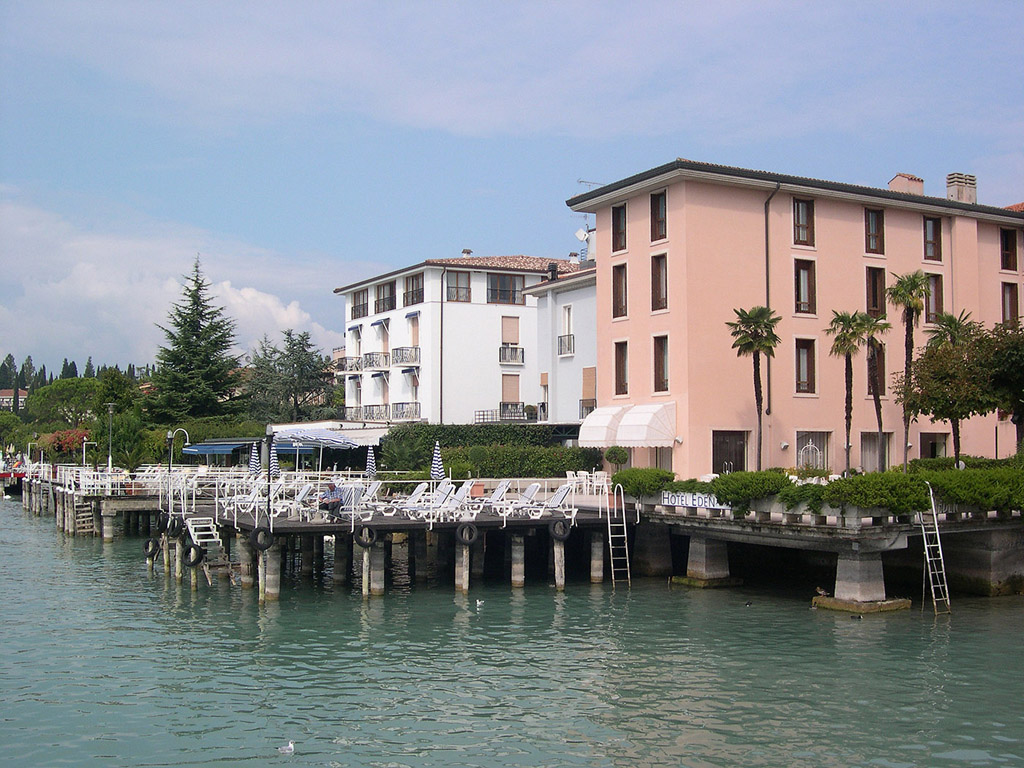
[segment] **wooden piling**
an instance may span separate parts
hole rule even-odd
[[[590,563],[590,579],[591,583],[602,583],[604,579],[604,537],[603,532],[599,530],[595,530],[590,533],[591,554]]]
[[[352,549],[352,535],[339,533],[334,535],[334,558],[333,581],[336,583],[348,583],[350,576]]]
[[[565,585],[565,563],[564,542],[555,540],[552,544],[554,567],[554,576],[556,589],[559,591],[564,591]]]
[[[511,540],[511,583],[512,587],[520,588],[525,586],[525,537],[521,534],[512,534],[510,538]]]

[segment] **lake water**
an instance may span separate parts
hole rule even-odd
[[[353,588],[283,579],[281,602],[260,607],[255,594],[223,581],[196,591],[147,573],[139,540],[73,539],[56,532],[51,519],[28,516],[16,500],[0,504],[0,766],[589,766],[1024,766],[1024,598],[953,599],[954,615],[935,618],[928,608],[862,618],[809,609],[809,596],[751,587],[703,591],[669,587],[662,578],[615,591],[608,585],[571,584],[563,594],[538,581],[519,591],[497,582],[472,587],[469,597],[455,595],[451,586],[402,588],[367,601]],[[279,755],[276,747],[294,740],[295,754]]]

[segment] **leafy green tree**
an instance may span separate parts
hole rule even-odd
[[[890,330],[891,324],[885,320],[885,315],[874,317],[866,314],[862,322],[862,329],[868,350],[868,377],[876,416],[877,428],[878,472],[884,471],[886,466],[886,449],[884,438],[881,399],[883,380],[881,368],[879,361],[882,345],[879,337]]]
[[[99,389],[99,383],[94,379],[71,378],[58,380],[29,394],[26,403],[26,409],[30,417],[37,422],[63,424],[73,428],[83,425],[92,417],[96,394]]]
[[[9,445],[24,447],[27,441],[28,429],[17,415],[12,412],[4,410],[0,410],[0,453],[4,452]]]
[[[759,472],[762,467],[762,424],[763,402],[762,385],[760,369],[760,358],[762,354],[769,358],[774,356],[774,349],[781,342],[775,331],[775,327],[781,319],[770,307],[756,306],[749,310],[734,309],[737,319],[726,323],[734,340],[732,346],[737,352],[737,356],[751,356],[753,363],[753,376],[757,426],[756,468]]]
[[[249,395],[249,416],[269,421],[280,420],[299,421],[314,415],[331,415],[334,411],[332,406],[333,372],[330,358],[322,355],[313,345],[308,332],[297,333],[290,329],[283,332],[284,348],[279,350],[265,335],[250,357],[250,366],[246,373],[246,389]]]
[[[244,386],[248,396],[248,410],[250,418],[268,423],[279,420],[283,395],[281,389],[278,371],[281,352],[273,345],[268,336],[264,335],[258,343],[256,348],[249,356],[249,364],[244,373]]]
[[[106,403],[115,403],[115,412],[122,412],[132,409],[139,397],[139,391],[137,385],[116,367],[104,369],[97,379],[99,385],[93,407],[93,411],[100,416],[106,414]]]
[[[848,476],[850,471],[851,439],[853,400],[853,372],[852,357],[865,342],[864,330],[869,316],[863,312],[840,312],[833,310],[833,318],[825,332],[833,337],[830,355],[844,358],[845,374],[845,472]]]
[[[1018,321],[1009,323],[998,324],[987,334],[990,340],[990,363],[991,383],[1000,408],[1012,414],[1012,421],[1016,428],[1016,444],[1018,453],[1024,452],[1024,329]]]
[[[232,397],[238,382],[238,357],[231,354],[235,339],[235,322],[225,316],[223,308],[214,306],[209,295],[209,284],[202,274],[197,256],[191,275],[186,277],[181,300],[172,306],[167,327],[158,326],[165,334],[168,345],[160,347],[157,353],[157,368],[151,378],[156,389],[149,406],[153,417],[165,423],[177,422],[190,417],[217,416],[236,412],[239,407]]]
[[[909,378],[913,360],[914,346],[914,330],[924,309],[929,292],[928,276],[920,269],[910,273],[899,275],[894,274],[895,280],[886,290],[886,295],[890,303],[902,311],[902,318],[905,330],[904,369],[904,380]],[[907,472],[909,444],[909,430],[911,413],[906,404],[903,409],[903,470]]]

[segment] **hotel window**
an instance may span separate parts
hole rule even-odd
[[[794,244],[810,246],[814,246],[814,204],[812,200],[794,198],[793,207]]]
[[[654,340],[654,392],[667,392],[669,388],[668,377],[668,336],[656,336]]]
[[[796,393],[815,393],[815,341],[811,339],[796,339]]]
[[[611,210],[612,222],[612,252],[626,250],[626,207],[624,203],[623,205],[613,206]]]
[[[396,297],[395,295],[396,285],[394,281],[380,284],[376,286],[376,292],[375,311],[376,313],[388,311],[395,309],[396,303]]]
[[[942,275],[936,274],[928,274],[928,296],[926,300],[925,322],[935,322],[939,314],[943,313]]]
[[[452,271],[447,273],[447,300],[457,302],[471,302],[470,279],[470,272]]]
[[[651,195],[651,242],[666,239],[667,233],[666,191],[661,191]]]
[[[865,209],[865,249],[867,253],[884,254],[884,211],[880,209]]]
[[[508,304],[525,304],[525,298],[523,294],[524,284],[524,279],[523,275],[487,274],[488,283],[487,298],[487,303]]]
[[[886,313],[885,284],[885,272],[884,268],[868,267],[866,271],[866,310],[868,315],[875,318],[881,317]]]
[[[368,313],[368,289],[364,289],[356,291],[352,294],[352,301],[351,318],[354,319],[365,317]]]
[[[825,469],[830,466],[828,450],[830,432],[796,431],[796,444],[797,467],[805,469]]]
[[[880,385],[879,396],[886,396],[886,354],[885,345],[877,341],[874,345],[877,364],[877,371]],[[868,361],[867,392],[869,396],[873,396],[874,392],[874,381],[871,376],[870,359],[871,351],[869,346],[868,355]]]
[[[1002,283],[1002,322],[1012,322],[1017,320],[1019,316],[1018,311],[1018,286],[1014,283]]]
[[[613,318],[626,316],[627,312],[627,278],[626,265],[617,265],[612,267],[612,314]]]
[[[403,300],[403,306],[409,306],[423,302],[423,273],[419,273],[406,277]]]
[[[942,261],[941,235],[941,218],[924,217],[924,259],[934,261]]]
[[[812,314],[816,313],[815,261],[806,260],[795,260],[794,264],[795,286],[795,312]]]
[[[1017,271],[1017,235],[1016,230],[1006,229],[1000,229],[1001,269]]]
[[[623,341],[614,343],[614,355],[615,395],[621,395],[628,394],[628,342]]]
[[[652,256],[651,265],[651,307],[652,311],[667,309],[667,258],[665,254]]]

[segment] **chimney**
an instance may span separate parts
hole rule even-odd
[[[923,179],[911,174],[905,173],[899,173],[891,179],[888,185],[891,191],[902,193],[920,195],[924,195]]]
[[[947,185],[947,199],[959,202],[973,204],[977,204],[977,197],[976,176],[962,173],[951,173],[947,175],[946,183]]]
[[[558,265],[554,262],[550,262],[547,267],[548,273],[548,280],[553,281],[557,280],[558,276]]]

